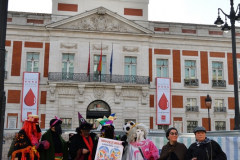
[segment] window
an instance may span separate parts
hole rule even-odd
[[[213,80],[223,80],[223,63],[221,62],[212,62],[212,76]]]
[[[74,54],[69,54],[69,53],[67,54],[63,54],[62,57],[62,78],[65,79],[73,79],[74,67]]]
[[[196,98],[187,98],[187,106],[196,106]]]
[[[168,60],[157,60],[157,77],[168,77]]]
[[[215,107],[223,107],[223,99],[215,99]]]
[[[39,53],[27,53],[27,72],[38,72],[39,66]]]
[[[158,129],[160,130],[164,130],[166,132],[169,127],[169,125],[158,125]]]
[[[136,119],[125,119],[124,122],[124,124],[130,121],[134,121],[132,122],[136,123]]]
[[[194,61],[186,60],[185,63],[185,79],[196,79],[196,61]]]
[[[17,127],[17,116],[8,116],[7,119],[8,117],[7,122],[7,128],[12,129],[16,129]]]
[[[217,131],[221,131],[226,130],[226,122],[224,121],[215,121],[215,130]]]
[[[62,129],[72,129],[72,119],[70,118],[61,118],[62,120],[62,124],[61,125]]]
[[[187,133],[193,133],[195,128],[198,126],[198,121],[187,121]]]
[[[137,58],[133,57],[125,57],[125,81],[127,82],[132,81],[130,82],[134,82],[136,78],[135,79],[136,74],[137,60]]]

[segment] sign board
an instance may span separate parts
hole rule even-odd
[[[95,160],[122,160],[122,156],[123,150],[122,141],[120,141],[104,138],[99,137],[99,139],[96,153],[95,158]]]
[[[157,114],[156,117],[157,117],[156,122],[157,125],[170,125],[171,123],[171,79],[169,78],[156,78],[156,114]]]
[[[22,99],[21,116],[21,120],[22,122],[25,121],[25,120],[29,114],[37,115],[38,113],[39,89],[39,79],[40,73],[34,72],[24,72],[23,75],[23,80],[22,95]]]

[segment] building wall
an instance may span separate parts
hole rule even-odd
[[[18,115],[18,129],[22,124],[20,120],[21,113],[22,77],[24,71],[26,71],[26,54],[29,52],[38,52],[40,56],[39,61],[40,83],[39,100],[39,115],[45,123],[42,123],[42,128],[48,128],[49,121],[56,115],[63,118],[72,118],[73,122],[72,129],[78,126],[77,115],[78,110],[85,117],[88,105],[93,101],[98,100],[102,100],[109,104],[113,112],[117,112],[116,128],[121,130],[125,119],[130,119],[134,118],[138,122],[144,123],[152,129],[158,129],[156,122],[156,88],[155,84],[156,72],[156,59],[167,59],[169,63],[168,66],[168,77],[171,78],[172,108],[172,126],[176,125],[174,121],[180,121],[182,126],[182,131],[187,133],[187,121],[198,121],[198,125],[202,125],[207,127],[207,110],[204,104],[204,99],[208,93],[211,96],[213,104],[210,110],[211,124],[212,130],[215,130],[215,121],[225,121],[227,130],[233,129],[234,109],[231,48],[231,42],[230,33],[222,33],[217,27],[205,25],[172,23],[141,21],[134,22],[155,32],[151,34],[142,34],[94,31],[90,32],[85,30],[77,31],[65,29],[57,30],[46,28],[46,25],[56,20],[55,15],[9,12],[8,16],[12,21],[9,20],[7,28],[7,41],[6,45],[7,55],[6,71],[8,71],[7,79],[5,81],[5,89],[7,97],[6,117],[5,122],[8,123],[8,116]],[[62,53],[70,53],[75,55],[74,62],[74,73],[87,73],[89,53],[89,42],[90,44],[90,55],[91,68],[90,72],[93,73],[93,59],[94,55],[100,55],[101,51],[99,48],[101,44],[108,49],[103,49],[102,54],[106,56],[106,73],[109,74],[111,52],[113,47],[113,74],[120,75],[124,75],[124,57],[128,56],[137,57],[137,76],[150,76],[150,84],[141,85],[137,84],[115,84],[99,82],[56,81],[48,80],[48,73],[58,72],[62,73]],[[196,61],[196,77],[200,85],[193,87],[188,87],[184,86],[185,71],[185,60],[192,60]],[[223,63],[223,78],[226,82],[226,87],[212,87],[212,61],[218,61]],[[199,112],[186,112],[187,98],[196,98]],[[223,99],[223,107],[227,107],[226,112],[216,113],[213,108],[215,99]],[[96,88],[101,90],[104,96],[100,97],[94,95]],[[27,21],[28,17],[34,17],[35,20],[43,20],[43,24],[39,24],[39,21]],[[125,47],[137,48],[137,50],[127,51]],[[239,44],[239,36],[237,33],[237,47]],[[56,1],[53,6],[59,3],[64,1]],[[239,55],[236,63],[240,63]],[[237,32],[240,32],[240,28],[236,28]]]

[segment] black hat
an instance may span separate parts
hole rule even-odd
[[[201,131],[205,132],[206,134],[206,129],[204,127],[200,126],[196,127],[194,130],[194,134],[196,134],[196,132]]]
[[[50,122],[50,128],[58,125],[62,124],[62,120],[57,118],[56,115],[54,120],[53,118]]]
[[[79,128],[81,131],[81,129],[84,130],[91,130],[93,126],[93,125],[87,122],[83,123],[82,123]]]
[[[176,130],[178,133],[178,130],[174,127],[169,128],[166,132],[166,138],[168,139],[170,131],[172,130]]]

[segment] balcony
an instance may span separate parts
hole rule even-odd
[[[195,87],[199,86],[198,79],[184,79],[184,86],[187,87]]]
[[[214,107],[214,112],[218,112],[217,113],[221,112],[226,113],[226,107]]]
[[[186,106],[186,112],[199,112],[199,107],[197,106]]]
[[[212,80],[212,87],[226,87],[226,81],[224,80]]]
[[[7,79],[7,71],[5,71],[4,78],[5,79]]]
[[[150,78],[147,76],[139,76],[123,75],[119,75],[101,74],[102,75],[96,74],[90,74],[88,77],[87,73],[75,73],[57,72],[49,72],[48,79],[50,81],[67,81],[86,82],[96,82],[115,83],[121,83],[140,84],[150,84]]]

